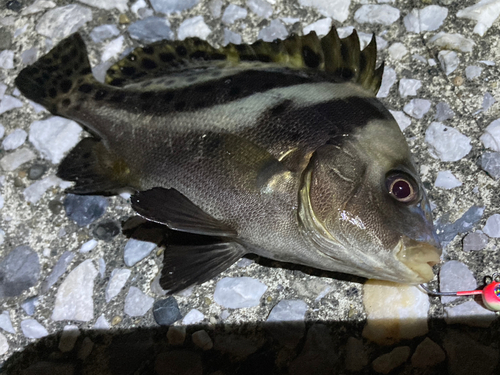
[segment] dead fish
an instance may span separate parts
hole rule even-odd
[[[133,190],[132,208],[147,220],[163,224],[174,231],[189,233],[195,240],[170,244],[166,249],[160,285],[171,293],[213,278],[247,253],[254,253],[271,259],[372,278],[411,284],[427,283],[433,276],[432,265],[439,262],[441,250],[434,230],[428,201],[405,139],[393,117],[375,97],[381,82],[383,65],[376,69],[376,38],[361,52],[356,32],[342,40],[333,27],[329,34],[319,40],[314,32],[281,40],[216,48],[197,38],[180,41],[166,41],[138,48],[109,69],[103,85],[93,77],[82,37],[76,33],[64,40],[34,64],[22,70],[16,80],[16,85],[26,97],[44,106],[54,114],[77,121],[91,133],[70,152],[59,166],[58,176],[75,184],[68,191],[78,194],[115,194],[125,189]]]

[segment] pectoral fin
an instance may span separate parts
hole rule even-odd
[[[175,189],[167,189],[158,187],[149,190],[136,193],[131,198],[133,209],[141,216],[149,220],[163,224],[173,230],[209,236],[228,237],[236,237],[237,232],[228,226],[206,213],[194,204],[186,197]]]
[[[194,284],[200,284],[216,276],[225,270],[244,255],[246,251],[244,247],[238,243],[234,242],[217,242],[218,239],[212,239],[216,242],[198,245],[168,245],[165,251],[163,263],[163,268],[161,272],[160,286],[171,294],[178,292]]]

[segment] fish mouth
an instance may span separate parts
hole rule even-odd
[[[438,248],[426,242],[420,242],[409,238],[405,236],[400,241],[397,247],[399,247],[396,254],[397,259],[412,271],[418,275],[418,280],[415,281],[416,284],[425,283],[433,279],[434,273],[432,267],[440,262],[441,249]]]

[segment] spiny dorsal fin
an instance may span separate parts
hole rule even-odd
[[[355,82],[376,94],[380,86],[383,70],[383,64],[379,69],[375,69],[376,57],[376,42],[374,36],[366,48],[361,52],[358,35],[355,30],[348,38],[340,39],[335,28],[333,26],[328,35],[319,39],[314,31],[304,36],[292,35],[286,39],[267,42],[260,40],[252,44],[244,44],[238,45],[232,44],[219,48],[212,47],[209,43],[198,38],[190,38],[183,41],[164,41],[137,48],[129,55],[112,66],[107,72],[106,83],[116,86],[123,86],[150,78],[177,72],[190,68],[194,68],[235,66],[241,62],[254,62],[258,64],[274,64],[293,69],[301,69],[323,71],[326,79],[338,82],[349,81]]]

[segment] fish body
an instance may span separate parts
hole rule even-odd
[[[89,130],[93,137],[83,139],[59,166],[58,176],[76,183],[69,191],[79,194],[105,193],[114,194],[124,189],[133,189],[132,207],[146,219],[164,224],[172,230],[189,233],[203,240],[170,245],[165,253],[161,285],[172,292],[217,275],[246,253],[255,253],[272,259],[367,277],[414,284],[432,279],[431,265],[439,261],[440,250],[434,231],[428,203],[405,139],[393,117],[375,97],[384,67],[375,70],[376,48],[374,40],[361,52],[356,32],[341,41],[333,28],[322,40],[313,33],[281,41],[215,48],[196,38],[180,42],[162,42],[137,49],[108,70],[105,84],[98,83],[92,76],[83,40],[76,34],[63,41],[39,61],[19,73],[16,84],[25,96],[45,106],[54,114],[75,120]]]

